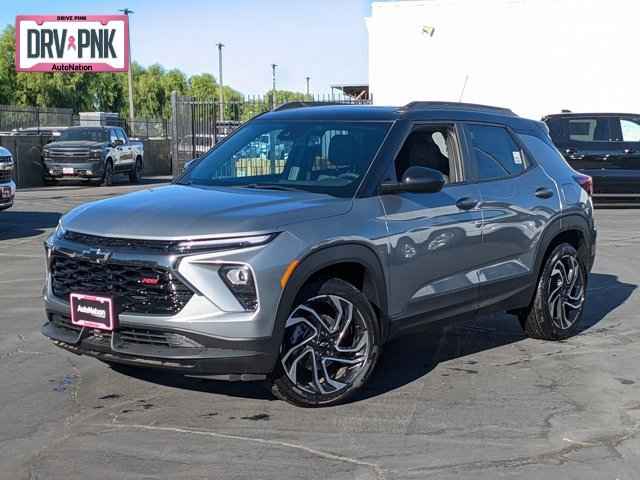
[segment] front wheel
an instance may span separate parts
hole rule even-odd
[[[101,181],[102,186],[112,186],[113,178],[113,165],[111,161],[107,161],[102,179],[102,183]]]
[[[131,184],[137,184],[141,182],[142,163],[140,159],[137,159],[134,166],[132,170],[129,174],[129,179]]]
[[[380,331],[376,314],[368,300],[358,289],[343,280],[334,278],[308,285],[303,288],[286,322],[283,341],[277,366],[271,378],[273,392],[275,396],[295,405],[307,407],[329,406],[345,401],[366,383],[374,368],[381,350]]]
[[[584,263],[573,246],[563,243],[554,248],[544,264],[533,301],[529,308],[520,313],[519,317],[522,327],[527,335],[533,338],[549,340],[558,340],[570,337],[577,332],[579,322],[582,316],[586,295],[587,279],[587,272]]]

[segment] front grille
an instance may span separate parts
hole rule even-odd
[[[12,170],[0,170],[0,182],[7,182],[11,180],[12,178]]]
[[[136,249],[143,249],[147,251],[168,252],[172,250],[179,242],[173,241],[151,240],[146,240],[119,238],[105,237],[91,235],[70,231],[66,231],[63,239],[75,242],[92,246],[92,247],[109,248]]]
[[[51,276],[53,293],[59,298],[68,299],[70,293],[83,293],[113,297],[118,311],[125,313],[131,313],[161,315],[175,315],[183,308],[193,295],[192,291],[169,271],[162,268],[110,262],[102,265],[83,258],[69,256],[56,252],[51,257]],[[155,285],[143,284],[143,278],[157,280]]]
[[[70,158],[68,157],[77,158],[86,158],[89,156],[90,152],[89,148],[50,148],[46,151],[48,152],[48,157],[55,158]]]
[[[123,327],[118,330],[117,338],[119,342],[130,344],[150,345],[174,348],[200,348],[203,346],[192,339],[180,334],[168,332],[163,332],[158,330],[135,328]]]

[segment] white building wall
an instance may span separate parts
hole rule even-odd
[[[578,112],[616,111],[640,113],[640,62],[636,53],[640,39],[640,0],[416,0],[373,3],[371,16],[366,19],[369,36],[369,83],[374,102],[379,105],[401,105],[413,100],[439,100],[481,103],[509,107],[522,116],[537,118],[566,109]],[[424,31],[423,27],[435,28],[433,36]]]

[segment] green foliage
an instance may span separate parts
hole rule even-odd
[[[13,26],[7,26],[0,36],[0,104],[10,104],[15,102],[16,81],[15,60],[15,30]]]

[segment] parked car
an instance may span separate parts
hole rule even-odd
[[[598,199],[620,202],[640,200],[640,114],[625,114],[603,113],[596,114],[582,113],[564,113],[547,116],[543,119],[549,127],[551,137],[555,144],[573,168],[593,178],[594,196]]]
[[[139,183],[143,166],[143,143],[131,141],[121,127],[85,127],[81,126],[68,128],[61,132],[55,141],[43,146],[42,155],[45,183],[51,184],[62,178],[81,178],[99,182],[103,185],[111,185],[114,174],[128,174],[131,183]]]
[[[16,185],[13,180],[14,162],[11,152],[5,148],[0,147],[0,211],[8,209],[13,205],[16,189]]]
[[[588,178],[572,170],[554,147],[543,123],[520,118],[507,109],[462,104],[419,102],[402,107],[338,106],[310,107],[270,112],[247,123],[189,167],[174,184],[83,205],[66,214],[46,244],[47,274],[44,296],[47,318],[42,331],[64,349],[113,363],[160,368],[191,375],[232,380],[267,379],[275,396],[301,406],[331,405],[349,398],[368,381],[386,341],[430,322],[505,310],[516,315],[528,336],[550,340],[564,339],[579,331],[586,293],[587,278],[594,261],[596,238]],[[271,135],[270,149],[286,148],[286,159],[248,175],[242,152],[266,134]]]

